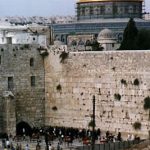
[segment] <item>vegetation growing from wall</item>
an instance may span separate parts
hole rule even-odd
[[[139,80],[137,79],[134,80],[134,85],[137,86],[139,85]]]
[[[125,85],[127,85],[127,84],[126,80],[122,79],[121,78],[121,83]]]
[[[64,63],[67,58],[68,58],[69,55],[70,54],[64,51],[60,54],[59,59],[60,57],[60,63]]]
[[[57,107],[55,106],[53,106],[52,109],[53,111],[57,111]]]
[[[89,128],[90,127],[93,127],[93,124],[95,128],[96,124],[94,124],[94,121],[92,120],[88,123]]]
[[[115,93],[114,96],[115,99],[119,101],[121,100],[121,95],[117,93]]]
[[[62,87],[59,83],[56,88],[59,92],[60,91],[62,90]]]
[[[140,130],[141,128],[141,123],[137,121],[137,123],[136,121],[133,125],[133,128],[136,130]]]

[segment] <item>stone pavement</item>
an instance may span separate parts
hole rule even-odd
[[[31,142],[28,140],[24,140],[20,141],[12,141],[13,146],[16,147],[17,143],[18,143],[19,146],[21,143],[22,149],[25,149],[26,144],[30,145],[29,146],[29,148],[30,150],[34,150],[36,149],[37,141],[31,141]],[[69,146],[68,143],[64,142],[60,145],[60,148],[64,150],[72,150],[76,148],[77,146],[81,146],[84,144],[78,140],[74,140],[72,144],[69,143]],[[57,138],[56,141],[55,139],[52,143],[51,141],[51,144],[54,149],[55,150],[57,150],[57,145],[59,141],[58,140]],[[46,145],[44,140],[41,140],[40,144],[41,148],[41,150],[45,150]],[[0,141],[0,150],[2,150],[5,148],[2,148],[2,141]]]

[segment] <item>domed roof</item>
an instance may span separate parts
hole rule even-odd
[[[98,40],[101,39],[114,39],[115,37],[114,38],[114,33],[109,29],[105,29],[101,31],[98,36]]]
[[[142,2],[144,0],[79,0],[76,2],[80,3],[84,3],[93,2],[109,2],[113,1],[111,2],[115,1],[113,2],[120,1],[127,1],[131,2],[135,1],[140,2],[141,1]]]

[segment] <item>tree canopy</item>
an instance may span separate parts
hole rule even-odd
[[[130,18],[130,19],[124,31],[123,36],[123,40],[119,49],[122,50],[133,50],[137,48],[136,43],[136,39],[138,34],[138,30],[136,26],[136,24],[134,20],[135,19]]]
[[[145,29],[141,29],[140,31],[139,29],[138,35],[136,40],[137,48],[137,49],[142,50],[146,50],[150,49],[150,30]]]
[[[146,50],[150,49],[150,30],[146,29],[142,29],[138,30],[136,26],[136,24],[134,20],[134,19],[131,18],[128,23],[124,31],[123,36],[123,42],[122,40],[121,45],[119,49],[120,50]]]
[[[104,48],[100,45],[102,44],[98,43],[99,42],[95,39],[94,38],[91,42],[92,51],[102,51]]]

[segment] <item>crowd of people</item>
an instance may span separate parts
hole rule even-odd
[[[36,150],[40,150],[41,149],[41,145],[40,145],[42,138],[45,142],[46,148],[46,150],[53,150],[54,148],[52,145],[54,140],[57,139],[58,143],[57,146],[57,150],[61,150],[61,146],[64,142],[68,144],[68,146],[73,143],[73,140],[78,140],[86,144],[91,144],[91,142],[93,139],[94,137],[94,141],[98,140],[101,143],[114,142],[118,141],[122,141],[122,139],[121,132],[120,132],[116,135],[114,135],[108,131],[104,134],[104,133],[102,134],[100,129],[99,128],[97,129],[93,132],[89,129],[68,128],[65,127],[53,127],[49,126],[51,127],[37,128],[33,128],[31,133],[30,134],[25,132],[25,129],[23,129],[23,134],[21,135],[17,135],[17,136],[13,137],[11,134],[6,136],[3,138],[2,143],[4,150],[8,149],[15,150],[22,150],[22,148],[21,144],[16,144],[15,147],[13,146],[12,141],[18,142],[16,137],[18,136],[23,138],[21,139],[26,141],[28,136],[28,142],[30,142],[33,140],[37,142],[36,149]],[[128,136],[128,140],[133,140],[133,136],[129,135]],[[29,146],[27,143],[24,149],[26,150],[29,150]],[[86,140],[89,142],[84,142]]]

